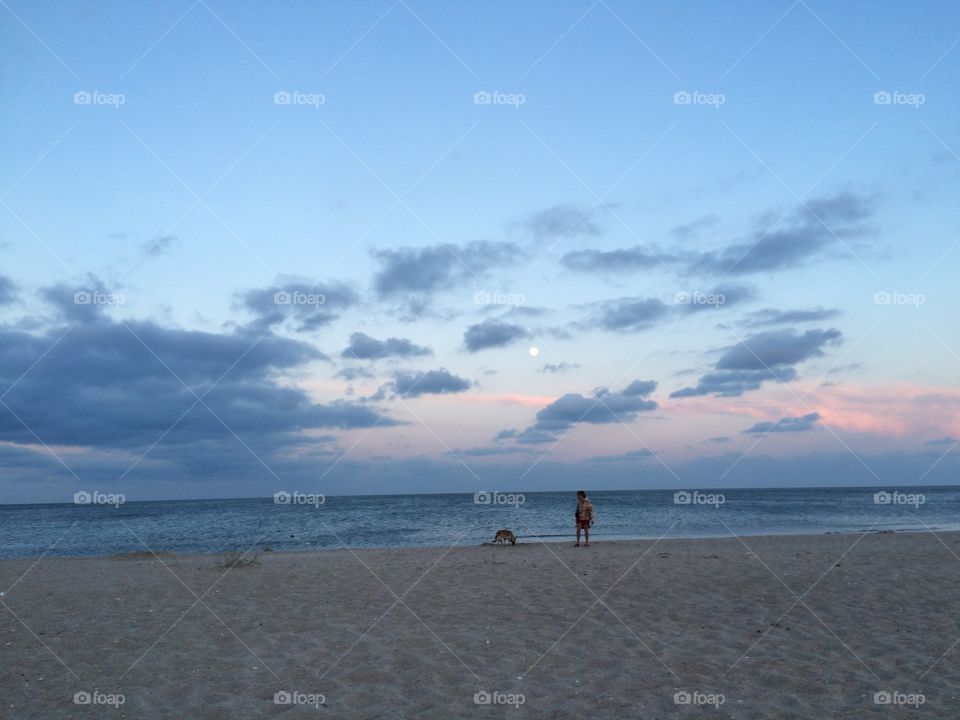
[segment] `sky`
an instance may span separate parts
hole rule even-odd
[[[230,3],[205,0],[147,3],[0,2],[0,98],[0,502],[65,502],[79,489],[124,493],[128,500],[266,496],[283,489],[336,494],[593,489],[935,484],[957,482],[960,429],[960,332],[956,321],[960,160],[960,7],[956,3],[698,2],[349,2]]]

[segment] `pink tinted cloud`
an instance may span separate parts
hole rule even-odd
[[[543,396],[527,395],[520,393],[485,393],[467,392],[455,394],[433,396],[436,400],[455,404],[462,403],[480,405],[508,405],[535,408],[544,407],[556,400],[556,396]]]
[[[864,385],[844,383],[822,385],[811,389],[800,384],[770,387],[764,394],[754,393],[736,398],[695,398],[674,403],[665,409],[669,414],[690,415],[733,415],[761,421],[773,421],[784,415],[794,417],[819,411],[823,422],[836,429],[895,437],[915,436],[924,439],[947,435],[960,436],[960,388],[932,386],[909,382],[895,382],[881,385]]]
[[[832,426],[854,431],[899,437],[916,436],[927,439],[937,436],[960,434],[960,388],[928,386],[909,382],[898,382],[880,386],[865,386],[841,384],[815,388],[805,400],[820,412],[824,421]]]

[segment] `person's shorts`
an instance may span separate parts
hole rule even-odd
[[[590,529],[590,521],[588,520],[578,520],[577,523],[577,528],[582,529]]]

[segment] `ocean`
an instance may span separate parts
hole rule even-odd
[[[272,498],[119,502],[123,498],[93,497],[88,504],[0,505],[0,557],[71,556],[103,555],[141,551],[193,553],[381,547],[473,545],[491,541],[496,530],[509,527],[522,542],[573,540],[576,498],[573,492],[490,493],[357,496],[289,495]],[[590,539],[602,540],[671,537],[720,537],[738,535],[852,533],[867,531],[960,530],[960,486],[906,488],[826,488],[598,491],[590,493],[598,517]]]

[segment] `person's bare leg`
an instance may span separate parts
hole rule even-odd
[[[576,545],[574,545],[578,547],[580,546],[580,542],[581,528],[579,524],[577,525],[576,534]]]
[[[589,546],[589,527],[585,527],[584,530],[585,541],[584,544],[585,546]]]

